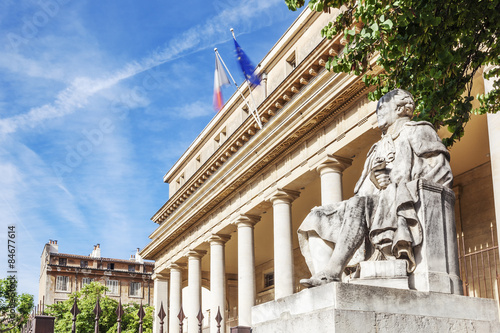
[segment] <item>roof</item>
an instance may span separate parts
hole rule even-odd
[[[134,260],[119,259],[109,258],[99,257],[95,257],[79,255],[72,254],[58,253],[52,252],[51,251],[50,256],[55,256],[73,258],[77,259],[98,260],[98,261],[115,262],[131,263],[138,264],[144,264],[152,266],[154,266],[154,262],[152,261],[145,261],[142,263],[138,262]]]

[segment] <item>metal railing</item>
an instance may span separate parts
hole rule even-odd
[[[499,300],[500,281],[499,268],[499,255],[498,246],[495,241],[496,240],[493,222],[490,226],[490,241],[485,243],[466,247],[466,242],[463,232],[459,235],[457,235],[459,254],[460,273],[463,284],[464,295],[474,297],[489,298]]]
[[[37,306],[22,329],[21,333],[36,333],[40,331],[36,328],[40,319],[45,319],[49,316],[42,315],[41,307]],[[95,316],[94,333],[99,333],[99,321],[102,315],[102,311],[99,298],[98,297],[95,307],[93,311]],[[75,297],[73,305],[70,311],[72,315],[72,324],[71,333],[76,333],[76,324],[77,316],[80,312],[77,302],[77,298]],[[162,301],[157,315],[159,319],[159,333],[165,333],[164,329],[166,313],[163,306],[163,302]],[[120,301],[116,310],[117,318],[117,333],[122,333],[121,323],[124,312],[120,299]],[[143,321],[145,314],[142,303],[141,303],[138,311],[139,323],[139,333],[143,333]],[[184,321],[188,318],[185,316],[182,306],[178,315],[179,323],[179,332],[183,333],[183,329]],[[197,317],[198,323],[198,332],[202,333],[204,316],[200,307]],[[220,333],[222,318],[219,306],[216,317],[214,318],[217,324],[217,333]],[[54,317],[50,317],[52,320],[52,327],[49,329],[45,328],[39,332],[48,333],[54,333],[53,321]]]

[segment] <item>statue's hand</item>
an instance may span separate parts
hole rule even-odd
[[[370,178],[374,185],[379,189],[385,189],[391,183],[388,170],[386,168],[386,163],[384,159],[382,158],[376,158],[372,166]]]
[[[388,187],[391,182],[387,169],[383,169],[381,170],[374,170],[373,172],[375,179],[379,186],[378,185],[379,188],[384,189]]]

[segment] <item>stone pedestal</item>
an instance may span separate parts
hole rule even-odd
[[[252,308],[252,332],[257,333],[350,332],[379,333],[408,332],[500,332],[500,325],[497,305],[495,300],[468,297],[459,295],[369,286],[334,282],[318,287],[308,289],[281,299],[258,305]]]
[[[452,190],[425,180],[418,180],[418,186],[419,200],[415,207],[421,224],[423,236],[422,244],[413,249],[417,267],[409,277],[410,289],[421,291],[431,291],[458,294],[463,294],[462,285],[459,275],[458,252],[454,211],[455,196]]]

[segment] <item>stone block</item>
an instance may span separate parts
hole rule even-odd
[[[336,282],[305,290],[287,297],[252,307],[252,333],[294,333],[313,332],[317,333],[330,332],[364,332],[368,333],[395,332],[482,332],[500,332],[497,303],[493,300],[433,292],[427,292],[341,283]]]

